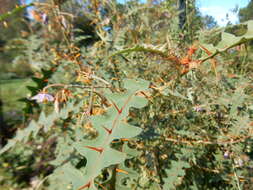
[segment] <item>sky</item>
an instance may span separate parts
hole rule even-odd
[[[204,15],[210,15],[214,17],[218,24],[218,25],[223,26],[224,26],[227,24],[228,20],[226,18],[227,13],[228,15],[228,19],[234,24],[238,23],[238,18],[236,13],[235,15],[232,11],[238,4],[239,8],[241,8],[246,7],[250,0],[197,0],[197,6],[200,10],[200,12]]]
[[[197,6],[202,14],[203,15],[209,15],[214,17],[218,24],[218,25],[223,26],[224,26],[227,24],[228,20],[226,19],[226,15],[228,15],[228,18],[230,22],[234,24],[238,23],[238,19],[237,14],[234,14],[231,10],[235,8],[237,4],[240,8],[246,7],[250,0],[196,0]],[[119,0],[117,1],[122,3],[126,1],[127,0]],[[144,2],[147,0],[142,0],[140,1]]]
[[[218,25],[223,26],[225,26],[226,25],[228,21],[226,17],[227,14],[230,22],[234,24],[238,23],[238,19],[237,14],[233,13],[232,10],[233,9],[238,5],[240,9],[241,8],[246,7],[250,0],[196,0],[197,6],[202,14],[203,15],[209,15],[214,17],[218,24]],[[123,3],[127,0],[118,0],[118,2]],[[27,3],[28,3],[34,0],[23,0]],[[141,0],[140,1],[144,2],[147,0]]]

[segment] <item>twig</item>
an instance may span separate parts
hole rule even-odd
[[[239,190],[241,190],[239,179],[236,172],[234,164],[232,164],[234,174],[235,180],[236,178],[236,182],[238,189]]]
[[[89,106],[87,112],[88,115],[90,116],[92,114],[93,100],[93,93],[94,89],[93,86],[90,93]]]
[[[49,88],[53,87],[57,87],[72,88],[79,88],[83,89],[90,88],[88,89],[97,88],[109,88],[109,86],[87,86],[75,84],[66,85],[68,84],[55,83],[57,84],[51,84],[45,87],[44,87],[42,91],[45,91]]]
[[[49,175],[47,176],[40,181],[40,183],[38,183],[34,189],[37,190],[39,190],[40,186],[52,175]]]
[[[90,77],[94,79],[98,80],[104,83],[109,86],[111,86],[111,84],[105,80],[93,74],[91,74]]]
[[[84,72],[79,72],[82,74],[86,77],[89,78],[101,81],[102,82],[108,86],[112,87],[111,86],[111,84],[105,80],[93,74]]]
[[[232,140],[226,141],[211,141],[205,140],[207,141],[203,140],[190,140],[176,139],[168,137],[167,136],[166,140],[169,141],[177,143],[192,145],[195,144],[212,145],[216,145],[215,144],[219,145],[230,144],[234,144],[242,142],[251,137],[249,136],[245,136],[247,137],[243,137],[236,140],[230,139]]]

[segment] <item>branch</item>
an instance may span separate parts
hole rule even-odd
[[[157,49],[146,48],[142,46],[138,45],[134,46],[136,47],[125,49],[118,51],[115,53],[107,57],[110,58],[111,58],[111,57],[125,53],[137,52],[141,52],[150,53],[157,54],[163,57],[168,57],[168,55],[162,51],[156,50]]]
[[[252,38],[243,38],[239,41],[236,43],[229,46],[228,47],[221,50],[216,49],[216,51],[212,54],[209,56],[202,59],[200,59],[201,63],[202,63],[210,59],[211,59],[217,55],[227,51],[228,50],[232,48],[245,43],[251,40],[253,40],[253,36]]]

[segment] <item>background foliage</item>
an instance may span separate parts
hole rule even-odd
[[[4,104],[1,111],[1,146],[0,188],[5,189],[78,189],[139,190],[152,189],[157,190],[180,189],[252,189],[252,118],[253,114],[252,95],[252,55],[253,21],[248,19],[245,9],[240,11],[241,25],[218,28],[210,17],[202,18],[195,5],[195,0],[179,1],[148,1],[144,3],[132,1],[122,4],[115,1],[91,0],[78,1],[70,0],[34,1],[32,12],[33,19],[22,17],[24,6],[14,8],[13,12],[1,15],[0,20],[5,28],[0,35],[2,56],[1,61],[11,63],[6,67],[1,86],[1,100]],[[26,28],[14,29],[6,25],[20,18],[28,23]],[[11,99],[21,98],[15,107],[7,104]],[[14,32],[7,38],[1,38],[5,30]],[[12,78],[17,78],[15,83],[7,82]],[[14,88],[17,95],[8,91]]]

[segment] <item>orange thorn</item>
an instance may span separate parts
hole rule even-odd
[[[197,51],[195,50],[199,49],[193,46],[191,47],[190,47],[187,53],[189,57],[190,55],[190,57]]]
[[[213,54],[208,50],[208,49],[203,46],[199,45],[208,55],[209,56]]]
[[[118,143],[120,141],[116,140],[113,140],[112,143]]]
[[[129,141],[129,139],[125,138],[121,138],[123,139],[117,139],[112,141],[112,143],[118,143],[124,141],[122,142],[126,141]]]
[[[116,172],[127,174],[128,174],[128,172],[124,170],[116,168]]]
[[[89,188],[91,183],[90,182],[86,184],[85,185],[80,187],[78,190],[83,190],[81,189]]]
[[[103,126],[102,126],[110,135],[112,132],[112,130],[107,128]]]
[[[122,109],[119,109],[115,103],[113,101],[112,103],[114,107],[115,107],[119,114],[123,113],[122,112]]]
[[[89,146],[85,146],[85,147],[98,152],[101,154],[103,152],[103,148],[98,148]]]
[[[81,56],[81,54],[79,53],[74,57],[77,58]]]
[[[191,61],[191,59],[187,56],[183,58],[180,60],[180,63],[183,65],[188,65]]]

